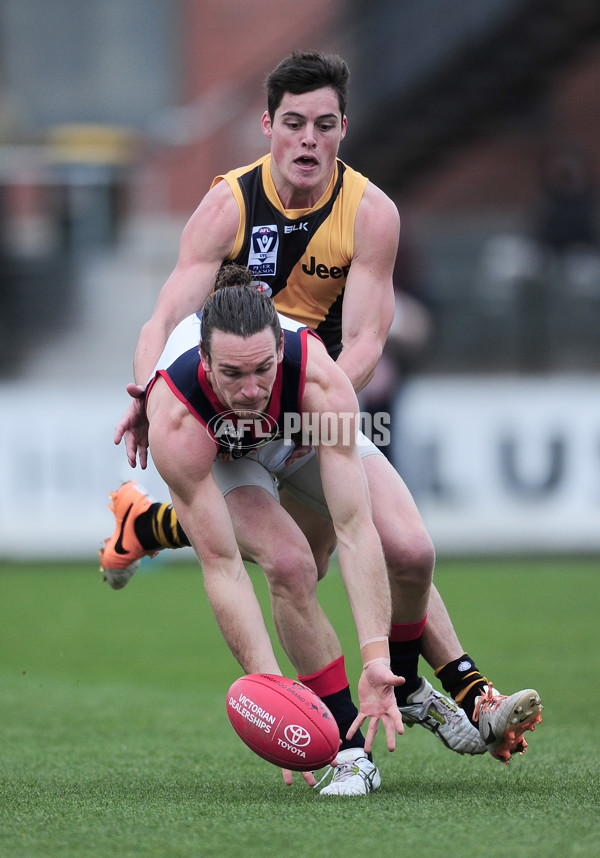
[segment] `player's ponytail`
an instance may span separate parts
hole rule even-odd
[[[237,287],[252,284],[253,275],[249,268],[232,262],[224,262],[221,266],[217,273],[215,281],[214,291],[231,286]]]
[[[281,328],[277,312],[270,297],[251,286],[252,274],[249,269],[239,265],[229,264],[221,267],[217,275],[214,292],[209,296],[202,310],[201,323],[201,340],[203,349],[210,360],[211,335],[214,329],[244,337],[248,337],[270,326],[278,345],[281,337]]]

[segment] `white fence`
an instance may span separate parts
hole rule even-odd
[[[405,390],[395,422],[403,470],[440,554],[516,552],[600,552],[600,379],[567,377],[547,379],[468,378],[420,379]],[[112,445],[113,428],[127,403],[126,394],[117,389],[41,387],[0,385],[0,558],[94,558],[103,538],[112,530],[112,518],[107,508],[108,493],[123,480],[135,476],[160,499],[167,498],[166,488],[152,467],[146,473],[129,469],[123,450]]]
[[[565,377],[542,379],[474,378],[422,380],[407,389],[398,418],[406,475],[439,552],[587,552],[600,550],[600,379]]]

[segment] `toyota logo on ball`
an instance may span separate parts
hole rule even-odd
[[[308,731],[302,726],[290,724],[285,727],[284,734],[288,742],[297,747],[304,747],[310,743],[311,737]]]

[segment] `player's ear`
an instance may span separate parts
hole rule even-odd
[[[283,359],[284,349],[284,332],[282,329],[280,336],[279,342],[277,350],[277,363],[281,363]]]
[[[202,366],[205,372],[210,371],[211,365],[210,357],[201,344],[200,346],[200,354]]]
[[[340,139],[343,140],[346,134],[347,126],[347,117],[344,115],[342,118]]]
[[[270,116],[268,110],[265,110],[262,116],[261,125],[263,133],[269,140],[272,136],[272,125]]]

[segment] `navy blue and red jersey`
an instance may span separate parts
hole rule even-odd
[[[206,429],[215,442],[217,449],[216,457],[222,460],[242,457],[258,447],[278,438],[284,437],[284,427],[289,424],[284,415],[301,415],[306,373],[307,351],[307,339],[309,335],[316,336],[309,328],[304,327],[297,331],[284,330],[284,345],[283,360],[278,364],[276,376],[268,406],[264,412],[240,418],[220,401],[210,385],[200,359],[199,347],[195,346],[181,354],[167,369],[159,369],[148,387],[150,391],[158,375],[163,377],[174,394]]]

